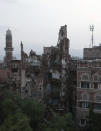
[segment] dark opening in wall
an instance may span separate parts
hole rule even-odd
[[[89,88],[89,82],[81,82],[81,88]]]
[[[98,83],[93,83],[94,89],[98,89]]]

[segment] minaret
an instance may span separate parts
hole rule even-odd
[[[6,32],[6,42],[5,55],[6,53],[5,60],[6,64],[7,63],[12,60],[13,56],[12,52],[13,54],[12,41],[12,35],[11,30],[8,29]]]
[[[21,40],[21,67],[24,68],[24,63],[23,52],[24,52],[23,49],[23,44]]]

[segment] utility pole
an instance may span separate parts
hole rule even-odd
[[[92,33],[91,40],[92,46],[93,48],[94,41],[94,37],[93,33],[94,29],[94,25],[90,25],[90,30]]]

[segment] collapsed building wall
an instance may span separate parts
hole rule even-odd
[[[34,51],[31,50],[29,56],[25,53],[24,53],[23,49],[23,45],[21,42],[21,64],[22,62],[21,69],[21,94],[22,98],[27,97],[31,97],[35,99],[40,101],[41,103],[43,96],[43,81],[41,73],[41,56],[37,55]]]
[[[72,60],[69,54],[69,40],[67,37],[67,27],[66,25],[61,27],[59,33],[58,42],[56,46],[46,47],[44,47],[43,61],[43,65],[44,83],[44,98],[47,105],[58,111],[68,111],[72,112],[73,110],[73,106],[77,106],[75,104],[76,99],[75,98],[75,92],[77,92],[73,89],[76,89],[76,66],[72,61]],[[70,82],[73,81],[73,78],[75,82],[74,83]],[[72,71],[72,67],[75,68]],[[73,104],[72,106],[71,108],[71,104]],[[74,71],[75,75],[73,73]],[[74,67],[73,66],[74,64]],[[73,77],[74,75],[74,78]]]

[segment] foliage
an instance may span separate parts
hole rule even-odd
[[[4,90],[0,92],[0,99],[1,97],[0,102],[0,126],[1,124],[0,129],[1,129],[5,131],[6,131],[6,127],[8,127],[10,131],[14,128],[16,127],[16,130],[20,130],[19,126],[18,129],[17,128],[17,126],[21,125],[21,121],[22,122],[22,123],[21,129],[23,125],[25,128],[26,126],[26,130],[28,126],[28,131],[32,130],[30,129],[32,128],[36,130],[38,128],[42,121],[44,116],[44,106],[38,102],[33,100],[34,99],[25,98],[27,99],[22,99],[18,96],[13,93],[14,92],[9,92],[8,90],[8,92]],[[18,115],[18,119],[16,119],[17,117]],[[12,122],[15,121],[14,123]],[[24,128],[23,130],[25,130]],[[21,120],[20,119],[21,117]]]
[[[93,109],[93,105],[92,105],[89,112],[89,116],[86,128],[85,130],[90,131],[101,131],[101,114],[99,113],[94,113]]]
[[[14,93],[9,91],[10,90],[2,90],[4,91],[0,91],[0,131],[63,131],[74,131],[74,124],[72,119],[72,115],[68,113],[69,114],[62,115],[62,116],[58,114],[55,116],[51,116],[51,119],[47,120],[45,117],[45,106],[36,101],[31,98],[21,99],[20,96],[15,95]]]
[[[61,130],[66,131],[73,131],[74,129],[74,124],[72,118],[72,116],[70,113],[63,115],[62,116],[58,115],[55,117],[49,122],[49,126],[47,126],[51,128],[47,128],[46,131],[49,131],[47,130],[52,131],[50,130],[55,131],[63,131]]]
[[[32,130],[29,124],[29,120],[24,114],[20,113],[16,113],[15,115],[9,115],[0,128],[0,131],[32,131]]]
[[[30,123],[32,128],[36,129],[40,127],[39,126],[41,123],[43,119],[44,115],[44,106],[37,102],[38,101],[34,101],[31,99],[24,99],[21,104],[21,108],[24,114],[25,113],[28,117],[29,115],[29,117],[31,121]]]

